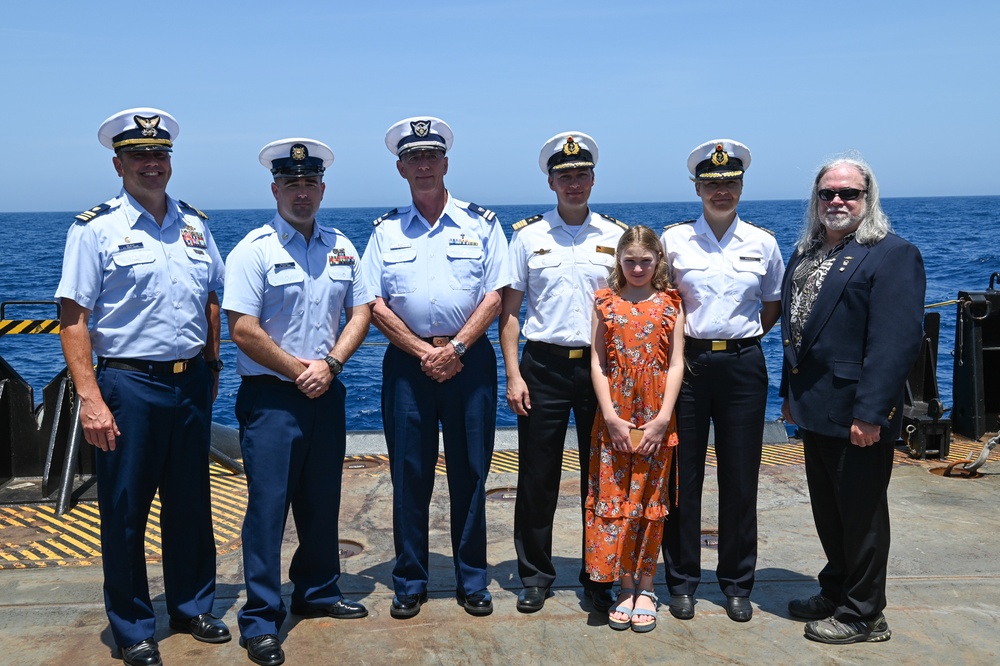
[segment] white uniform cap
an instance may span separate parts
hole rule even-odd
[[[710,180],[742,178],[751,163],[751,154],[749,149],[742,143],[729,139],[717,139],[702,144],[693,150],[689,156],[687,164],[690,173],[695,180]]]
[[[324,143],[306,138],[288,138],[269,143],[260,150],[259,157],[260,163],[276,177],[289,178],[317,176],[322,174],[334,161],[334,155],[331,149]]]
[[[406,118],[394,124],[387,131],[385,137],[385,143],[390,152],[399,157],[414,150],[440,150],[446,152],[450,149],[453,143],[453,133],[448,124],[438,118],[427,116]]]
[[[539,165],[544,174],[548,174],[552,171],[575,168],[593,168],[598,161],[598,146],[593,138],[582,132],[571,131],[557,134],[545,142],[540,152],[539,159]]]
[[[171,152],[171,148],[179,133],[179,125],[171,115],[159,109],[148,107],[140,107],[125,110],[113,115],[103,122],[98,133],[98,139],[103,146],[116,151],[164,151]]]

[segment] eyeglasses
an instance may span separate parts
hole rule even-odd
[[[828,202],[839,196],[842,201],[852,201],[857,199],[868,190],[853,188],[844,188],[839,190],[826,189],[822,189],[817,192],[817,196],[823,201]]]

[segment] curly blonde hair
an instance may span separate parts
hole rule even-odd
[[[660,243],[659,238],[651,228],[641,225],[637,225],[627,229],[620,239],[616,247],[615,264],[608,282],[609,286],[615,294],[620,294],[627,281],[621,269],[620,258],[624,250],[633,246],[638,246],[649,251],[658,257],[657,263],[651,283],[654,290],[659,291],[674,288],[669,277],[667,264],[663,255],[663,249]]]

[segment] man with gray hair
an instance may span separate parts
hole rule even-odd
[[[814,181],[804,229],[783,279],[781,324],[784,353],[781,385],[782,411],[787,422],[798,424],[804,447],[806,472],[815,523],[828,562],[818,575],[820,594],[788,603],[791,616],[807,620],[805,638],[831,644],[886,641],[892,636],[883,614],[890,533],[887,493],[896,441],[900,434],[905,381],[921,344],[925,275],[921,256],[917,248],[894,234],[880,204],[877,182],[869,167],[858,159],[837,159],[822,166]]]

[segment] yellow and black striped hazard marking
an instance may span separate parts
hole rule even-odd
[[[96,502],[81,502],[64,515],[57,515],[52,505],[0,506],[0,570],[65,566],[91,566],[99,563],[101,557],[100,534],[100,519]],[[236,476],[213,463],[211,471],[212,508],[217,552],[221,555],[239,549],[241,526],[246,507],[247,493],[245,478]],[[147,561],[158,561],[161,557],[160,503],[157,495],[151,508],[145,537]]]
[[[20,334],[58,334],[60,331],[59,320],[6,320],[0,320],[0,336]]]

